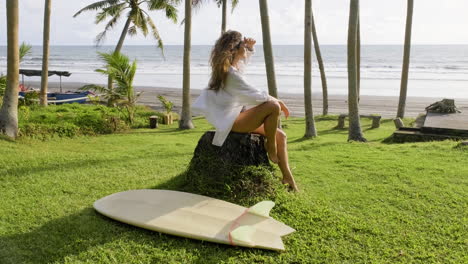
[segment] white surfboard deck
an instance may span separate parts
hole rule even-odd
[[[204,196],[189,193],[165,190],[144,189],[146,190],[133,190],[113,194],[96,201],[93,206],[98,212],[112,219],[143,228],[173,235],[230,245],[260,248],[272,250],[285,250],[281,237],[294,232],[294,229],[270,217],[262,216],[249,212],[247,208],[228,202]]]

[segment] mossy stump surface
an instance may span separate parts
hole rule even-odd
[[[214,131],[208,131],[200,139],[196,148],[192,159],[187,170],[184,174],[182,187],[183,191],[191,192],[233,202],[249,204],[264,199],[272,199],[276,189],[280,185],[279,180],[275,175],[273,167],[270,165],[264,145],[265,140],[263,136],[255,134],[230,133],[223,146],[219,147],[212,144],[214,135]]]

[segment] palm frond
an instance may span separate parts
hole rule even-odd
[[[95,40],[96,44],[96,46],[99,46],[105,39],[106,35],[109,30],[113,29],[119,20],[121,16],[121,13],[117,13],[106,25],[103,31],[97,35]]]
[[[134,25],[130,27],[129,26],[128,33],[130,36],[133,36],[137,34],[137,30],[135,26]]]
[[[235,8],[238,6],[239,2],[239,0],[231,0],[231,13],[233,13]]]
[[[104,1],[99,1],[89,5],[83,8],[73,15],[73,17],[75,17],[79,15],[83,12],[88,11],[95,11],[101,9],[117,4],[123,0],[102,0]]]
[[[21,62],[25,56],[29,55],[31,52],[32,46],[24,42],[20,45],[19,50],[19,61]]]
[[[89,90],[100,93],[107,93],[107,89],[106,87],[94,84],[87,84],[89,85],[85,85],[78,89],[78,90],[83,91],[87,91]]]
[[[175,23],[177,23],[178,17],[178,12],[177,8],[171,5],[166,5],[165,9],[166,17],[171,20]]]
[[[152,34],[155,39],[157,40],[158,44],[158,48],[161,49],[162,55],[165,60],[164,49],[164,47],[162,39],[157,28],[155,24],[151,18],[152,17],[147,16],[147,22],[151,29]]]
[[[127,2],[126,4],[125,2],[120,4],[111,6],[107,8],[104,8],[101,12],[97,13],[95,20],[95,24],[99,24],[100,23],[109,17],[114,17],[118,15],[119,16],[121,15],[122,11],[128,7]]]
[[[178,11],[176,7],[180,2],[179,0],[167,1],[169,0],[152,0],[147,2],[149,11],[160,10],[165,10],[166,14],[166,17],[173,21],[175,23],[177,23],[178,13]]]
[[[145,37],[148,35],[148,30],[147,19],[146,19],[144,11],[141,9],[140,9],[135,13],[137,14],[133,17],[133,23],[136,27],[140,29]]]

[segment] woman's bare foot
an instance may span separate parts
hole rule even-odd
[[[288,188],[289,187],[291,191],[298,192],[299,190],[296,184],[294,179],[292,178],[287,179],[283,178],[282,180],[282,184],[288,184]]]
[[[274,141],[271,145],[265,138],[264,146],[268,154],[269,159],[274,163],[277,164],[279,163],[279,160],[277,156],[277,151],[275,142]]]

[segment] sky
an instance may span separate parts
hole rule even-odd
[[[468,25],[468,0],[415,0],[412,44],[468,44],[468,34],[466,29]],[[403,44],[404,38],[407,0],[361,0],[361,20],[362,44]],[[95,36],[104,29],[104,24],[94,25],[94,12],[84,13],[73,19],[73,14],[83,7],[98,0],[52,0],[51,34],[50,39],[52,45],[94,45]],[[268,0],[272,37],[273,45],[299,45],[303,44],[304,28],[304,0]],[[313,0],[313,7],[320,44],[346,44],[349,12],[349,0]],[[192,45],[212,45],[220,34],[221,11],[215,3],[207,3],[193,13]],[[42,38],[44,0],[20,0],[20,40],[33,45],[42,45]],[[241,0],[238,6],[228,17],[228,29],[238,30],[245,35],[257,39],[257,43],[262,44],[262,38],[258,0]],[[175,24],[167,20],[162,11],[152,11],[151,15],[159,30],[165,45],[183,45],[184,27],[179,23]],[[125,45],[151,45],[156,42],[150,36],[146,38],[140,35],[126,38]],[[6,10],[5,3],[0,9],[0,45],[6,45]],[[124,22],[120,22],[106,38],[104,45],[116,45]],[[184,16],[183,3],[179,8],[179,19],[182,20]]]

